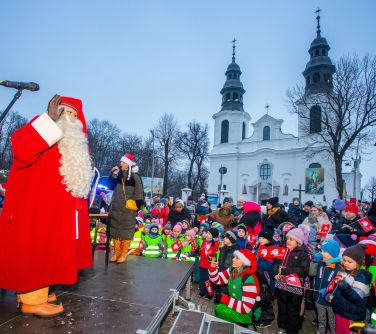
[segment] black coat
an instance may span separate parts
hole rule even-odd
[[[295,273],[302,279],[308,276],[310,264],[310,258],[308,253],[305,247],[297,247],[291,252],[289,251],[286,256],[286,258],[283,264],[283,268],[281,270],[281,275],[289,275]],[[278,268],[276,265],[275,270],[275,275],[278,274]]]
[[[281,209],[279,209],[276,213],[270,216],[265,216],[264,224],[274,224],[272,225],[276,228],[278,228],[279,225],[285,222],[292,222],[291,218],[285,210]]]
[[[190,213],[188,209],[184,207],[182,211],[180,213],[174,210],[175,209],[170,209],[169,214],[167,218],[167,223],[168,221],[171,225],[171,229],[172,228],[179,222],[182,222],[183,220],[187,220],[191,222],[192,218]]]
[[[239,224],[244,224],[244,225],[249,227],[254,228],[258,222],[261,222],[261,218],[259,213],[255,211],[252,211],[248,212],[242,216],[239,222]]]

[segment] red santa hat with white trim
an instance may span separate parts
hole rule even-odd
[[[59,105],[68,107],[76,111],[77,113],[77,119],[82,123],[83,129],[82,129],[85,135],[87,131],[86,126],[85,116],[84,115],[82,105],[82,100],[70,97],[62,96],[60,98],[60,103]]]
[[[136,165],[135,161],[135,157],[133,154],[127,153],[120,159],[120,161],[126,163],[129,167],[128,171],[128,175],[127,179],[129,180],[131,176],[132,171],[133,172],[137,173],[138,172],[138,168]]]
[[[250,250],[245,248],[245,249],[240,250],[236,250],[234,253],[234,256],[238,257],[242,262],[245,266],[250,267],[248,270],[248,272],[255,273],[257,269],[257,259],[255,255]]]

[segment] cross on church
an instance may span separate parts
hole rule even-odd
[[[268,103],[267,103],[265,107],[265,108],[267,112],[267,114],[268,114],[270,106]]]
[[[302,189],[302,185],[300,183],[299,185],[299,189],[293,189],[291,190],[299,192],[299,200],[301,203],[301,193],[306,191]]]
[[[235,52],[236,44],[237,40],[234,38],[232,42],[233,44],[232,49],[233,47],[233,53],[232,56],[234,62],[235,60]]]
[[[321,31],[320,28],[320,13],[322,10],[318,7],[316,11],[315,12],[317,15],[316,20],[317,18],[317,36],[320,36]]]

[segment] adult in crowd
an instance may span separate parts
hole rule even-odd
[[[332,225],[332,231],[336,231],[341,228],[343,224],[345,219],[344,216],[344,209],[345,211],[347,205],[346,204],[343,200],[337,198],[337,199],[333,200],[332,206],[327,210],[327,214],[330,221]]]
[[[240,220],[239,224],[243,224],[246,226],[248,235],[258,236],[258,235],[262,228],[261,219],[261,208],[259,204],[255,202],[248,202],[248,201],[244,203],[244,213]]]
[[[87,198],[93,178],[93,171],[88,149],[85,118],[83,113],[81,100],[55,95],[48,104],[47,112],[34,118],[28,123],[14,132],[11,138],[13,159],[7,185],[7,193],[0,221],[0,269],[0,288],[13,290],[19,293],[18,300],[22,313],[47,317],[59,314],[64,310],[62,304],[52,304],[57,296],[48,294],[50,284],[76,284],[78,270],[92,266],[91,247],[89,228]]]
[[[217,222],[221,224],[224,228],[224,232],[226,232],[231,229],[231,223],[233,222],[234,216],[231,209],[232,205],[230,201],[224,201],[223,206],[214,211],[210,216],[210,218],[213,222]]]
[[[175,201],[175,202],[172,209],[171,209],[167,218],[167,222],[170,224],[172,229],[173,229],[175,225],[179,222],[181,222],[184,220],[186,220],[190,222],[192,221],[191,215],[189,211],[185,206],[183,200],[179,199]]]
[[[316,204],[311,207],[311,215],[315,216],[317,220],[316,227],[317,225],[318,232],[324,224],[329,224],[331,227],[331,223],[327,215],[324,211],[321,205]],[[303,222],[303,224],[308,225],[309,225],[308,222],[309,217],[307,217]]]
[[[159,200],[155,203],[155,207],[154,208],[150,210],[150,213],[154,215],[159,221],[162,228],[166,225],[167,221],[167,218],[169,214],[169,210],[168,206],[164,204],[161,200]]]
[[[301,218],[303,222],[310,214],[311,210],[311,209],[313,205],[313,202],[312,201],[308,201],[306,202],[305,202],[303,206],[303,210],[301,214]]]
[[[303,208],[300,202],[299,198],[296,197],[292,199],[292,203],[289,204],[288,209],[288,213],[291,218],[292,222],[297,226],[298,225],[302,222],[302,216]]]
[[[125,154],[120,160],[120,167],[116,169],[113,169],[112,178],[116,184],[113,195],[110,209],[111,229],[110,233],[114,244],[114,253],[110,260],[111,262],[124,263],[127,257],[130,244],[133,237],[136,216],[136,212],[145,205],[144,198],[144,193],[142,181],[138,173],[138,168],[135,162],[135,156],[131,154]]]
[[[367,211],[366,215],[371,222],[372,222],[373,226],[375,226],[376,228],[376,200],[372,202],[371,205],[370,209]]]
[[[281,209],[281,207],[279,203],[279,198],[277,197],[273,197],[269,199],[268,198],[266,205],[267,210],[267,214],[265,215],[264,220],[265,224],[271,224],[276,228],[281,224],[285,222],[291,222],[291,218],[288,213],[287,214],[285,210]]]

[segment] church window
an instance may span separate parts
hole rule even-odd
[[[321,164],[319,163],[311,163],[309,166],[309,168],[321,168]]]
[[[329,73],[324,73],[324,80],[326,83],[330,83],[330,77]]]
[[[270,140],[270,128],[269,126],[265,126],[263,129],[263,140],[266,141]]]
[[[247,188],[245,184],[244,183],[243,188],[242,194],[247,194]]]
[[[229,130],[229,121],[227,120],[223,120],[221,124],[221,143],[226,143],[228,142]]]
[[[288,185],[286,185],[288,184],[284,185],[284,188],[283,195],[287,196],[288,194]]]
[[[321,132],[322,128],[321,123],[321,109],[319,106],[315,105],[310,110],[310,133],[317,133]]]
[[[226,96],[226,101],[229,101],[230,99],[230,93],[227,93]]]
[[[244,121],[242,124],[242,140],[244,140],[246,135],[246,125]]]
[[[322,49],[322,55],[325,56],[325,49]]]
[[[271,166],[268,164],[262,164],[260,167],[260,177],[262,180],[266,180],[270,178],[271,174]]]
[[[306,79],[306,84],[309,85],[310,83],[310,78],[308,75]]]
[[[319,49],[315,50],[315,56],[319,56],[319,50],[317,50]]]
[[[238,93],[233,93],[233,100],[236,100],[234,101],[238,100]]]
[[[313,76],[313,82],[315,82],[315,83],[319,81],[320,81],[320,73],[319,72],[315,72]]]

